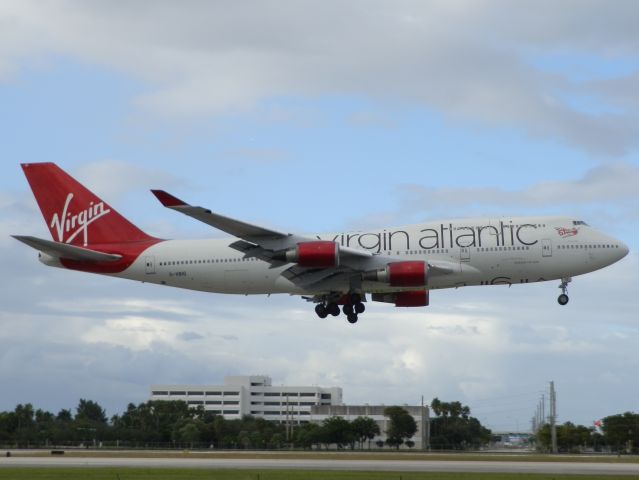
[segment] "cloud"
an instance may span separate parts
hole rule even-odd
[[[94,298],[85,298],[77,299],[72,302],[65,300],[53,300],[41,303],[43,306],[50,310],[68,314],[89,313],[114,314],[151,314],[164,317],[169,316],[173,318],[182,318],[195,317],[203,314],[199,311],[189,307],[180,302],[168,300],[135,298],[131,298],[105,299],[100,297]]]
[[[177,338],[181,340],[188,341],[199,340],[205,338],[205,337],[195,332],[187,331],[179,334]]]
[[[607,82],[575,80],[566,71],[549,71],[529,61],[530,54],[572,52],[591,55],[594,62],[634,55],[639,43],[629,19],[636,18],[639,8],[635,2],[618,2],[613,10],[606,2],[519,2],[516,6],[499,0],[465,2],[353,2],[346,5],[333,2],[259,2],[236,5],[197,1],[187,9],[170,2],[127,4],[99,4],[68,1],[46,4],[28,1],[1,6],[0,73],[6,78],[27,59],[52,53],[114,68],[143,82],[147,87],[134,102],[144,110],[168,117],[186,117],[246,111],[276,97],[313,98],[323,95],[361,95],[380,100],[392,99],[441,111],[444,115],[490,125],[506,125],[521,129],[531,136],[556,139],[598,154],[620,155],[637,146],[639,126],[636,107],[639,96],[631,87],[634,73],[621,74]],[[621,105],[621,111],[589,113],[574,103],[584,96],[594,98],[601,104]],[[351,121],[372,121],[357,113]]]
[[[129,401],[145,401],[151,383],[220,383],[225,375],[263,373],[271,375],[277,384],[343,386],[346,403],[418,403],[420,396],[459,399],[473,406],[474,400],[532,391],[530,411],[522,413],[521,424],[534,412],[539,390],[553,377],[560,388],[564,418],[584,422],[589,418],[568,415],[575,404],[589,412],[599,412],[603,404],[629,408],[623,398],[637,398],[633,382],[615,383],[616,399],[603,386],[631,377],[639,366],[633,357],[639,334],[633,293],[638,257],[632,253],[621,263],[587,276],[575,278],[570,288],[571,302],[567,308],[556,305],[557,283],[433,291],[430,308],[402,309],[371,303],[357,325],[348,325],[343,318],[317,319],[310,304],[285,296],[240,297],[200,293],[132,283],[121,280],[47,268],[25,258],[17,259],[23,270],[16,268],[15,283],[1,293],[3,308],[0,318],[0,383],[12,386],[0,401],[0,410],[13,408],[17,402],[33,401],[40,407],[54,410],[74,406],[79,398],[92,398],[105,405],[110,413],[121,412]],[[602,387],[583,400],[577,393],[591,390],[579,380],[585,367]],[[502,421],[499,412],[485,413],[487,423]],[[43,396],[42,391],[51,389],[55,394]],[[34,283],[34,277],[42,277],[40,286]]]
[[[150,184],[154,188],[160,188],[183,187],[186,182],[178,177],[157,169],[136,165],[118,160],[109,159],[84,163],[74,171],[73,176],[81,183],[86,185],[97,194],[110,202],[115,201],[132,192],[148,191]]]
[[[401,200],[397,212],[427,212],[432,219],[434,215],[462,215],[466,217],[473,215],[500,214],[548,213],[569,215],[580,214],[597,217],[604,224],[639,221],[639,210],[636,206],[639,199],[639,192],[636,187],[639,183],[639,167],[632,164],[619,163],[598,166],[587,170],[581,177],[574,180],[558,181],[543,181],[518,190],[509,190],[498,186],[475,187],[440,187],[417,184],[405,184],[397,187],[396,192]]]
[[[5,278],[0,294],[0,385],[9,385],[0,399],[0,411],[27,401],[52,410],[73,406],[80,397],[98,399],[112,413],[123,410],[129,401],[145,401],[152,383],[219,383],[229,374],[266,373],[277,383],[344,386],[347,403],[418,403],[420,396],[459,399],[473,406],[483,399],[523,394],[510,404],[523,425],[534,412],[539,392],[550,378],[558,382],[563,418],[585,423],[592,416],[635,408],[637,363],[636,276],[639,259],[633,252],[619,264],[576,280],[570,286],[571,304],[563,309],[556,304],[557,283],[507,287],[466,288],[432,292],[430,307],[412,310],[372,304],[355,327],[342,318],[316,319],[311,305],[289,296],[243,297],[199,293],[43,267],[32,251],[9,237],[12,232],[49,236],[31,194],[0,194],[0,250]],[[400,100],[406,106],[437,110],[445,116],[490,125],[507,125],[536,137],[561,140],[592,152],[618,155],[636,145],[636,111],[639,104],[632,71],[605,78],[577,78],[569,71],[556,71],[530,61],[531,55],[588,50],[595,62],[634,55],[638,48],[633,1],[616,5],[577,2],[518,4],[496,2],[304,3],[193,3],[190,9],[168,2],[116,4],[71,2],[41,3],[0,3],[0,81],[20,82],[20,69],[46,59],[50,53],[117,70],[145,85],[132,103],[145,112],[178,120],[254,110],[268,121],[310,125],[318,120],[303,109],[304,99],[335,95]],[[634,165],[617,160],[561,181],[549,170],[546,179],[518,189],[502,185],[454,188],[414,183],[401,185],[395,192],[400,201],[397,211],[376,213],[375,227],[410,215],[465,216],[476,213],[576,212],[592,223],[636,224],[638,171]],[[95,162],[71,172],[110,202],[152,187],[184,187],[183,180],[149,167],[135,167],[116,159]],[[233,160],[269,164],[291,160],[287,150],[247,148],[225,152]],[[382,109],[362,110],[358,102],[356,111],[344,113],[344,121],[365,128],[394,128]],[[203,226],[169,213],[166,237]],[[574,96],[593,96],[604,105],[603,112],[587,112]],[[492,424],[503,421],[503,411],[491,411],[482,418]]]

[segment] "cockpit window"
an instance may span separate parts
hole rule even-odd
[[[589,226],[586,222],[579,220],[577,220],[572,222],[573,224],[573,226],[583,225],[585,226]]]

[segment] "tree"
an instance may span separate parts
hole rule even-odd
[[[380,434],[380,429],[375,420],[370,417],[359,416],[351,422],[351,429],[353,434],[360,444],[360,449],[363,449],[363,442],[367,440],[369,441],[369,450],[370,448],[370,441],[376,436]]]
[[[490,438],[490,431],[481,425],[480,421],[470,416],[470,408],[457,401],[453,402],[442,402],[438,398],[434,398],[431,403],[432,412],[438,417],[431,419],[431,432],[430,443],[432,448],[437,449],[461,449],[473,447],[478,447],[489,442]]]
[[[592,440],[594,429],[580,425],[575,425],[571,422],[567,422],[562,425],[557,425],[557,445],[560,452],[577,452],[580,448],[590,444]],[[551,446],[551,434],[550,425],[546,424],[537,432],[536,438],[539,445],[546,450],[550,450]]]
[[[174,437],[177,442],[182,443],[186,443],[190,444],[190,447],[193,448],[193,444],[199,440],[200,436],[200,431],[199,426],[195,420],[187,420],[183,422],[182,421],[182,425],[176,425],[176,429],[174,433]]]
[[[626,413],[604,417],[602,427],[604,434],[604,438],[607,444],[619,451],[625,450],[629,453],[639,451],[639,415],[631,412],[624,412]]]
[[[321,443],[321,427],[314,423],[308,423],[296,428],[294,435],[294,441],[295,445],[300,446],[304,448],[310,448],[314,445]]]
[[[95,402],[90,400],[80,399],[79,404],[77,408],[76,419],[78,421],[86,421],[94,423],[103,424],[107,424],[107,418],[104,410],[99,404]]]
[[[63,423],[71,423],[73,420],[73,415],[70,409],[61,409],[57,415],[56,418],[57,421]]]
[[[29,403],[25,404],[18,404],[15,409],[13,414],[15,438],[18,443],[24,445],[35,442],[37,433],[35,421],[35,412],[32,404]]]
[[[322,443],[327,445],[332,444],[336,444],[338,448],[342,448],[346,445],[350,444],[355,440],[355,436],[352,431],[350,422],[342,417],[334,416],[325,419],[322,424],[320,434]]]
[[[390,425],[387,431],[386,430],[387,438],[386,443],[391,446],[395,446],[398,450],[405,440],[410,438],[417,432],[417,425],[413,417],[404,408],[395,406],[397,407],[387,407],[384,411],[384,415],[390,418]]]

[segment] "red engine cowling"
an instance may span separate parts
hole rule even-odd
[[[300,243],[294,248],[286,252],[286,260],[290,262],[294,262],[303,267],[335,267],[339,265],[339,246],[336,242],[330,241],[316,241],[312,242],[306,242]]]
[[[390,293],[374,294],[372,296],[372,300],[387,303],[394,303],[396,307],[420,307],[429,305],[429,292],[426,290],[421,290],[419,291],[411,291]]]
[[[377,272],[377,281],[383,282],[395,287],[417,287],[426,286],[428,282],[428,266],[426,262],[422,261],[406,261],[402,262],[397,262],[389,263],[386,268]]]

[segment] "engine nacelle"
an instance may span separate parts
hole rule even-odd
[[[315,241],[311,242],[306,242],[298,243],[296,247],[286,252],[285,257],[286,261],[296,263],[303,267],[335,267],[339,265],[339,246],[336,242],[330,241]]]
[[[365,275],[364,279],[382,282],[394,287],[419,287],[426,286],[428,282],[428,264],[423,261],[405,261],[403,262],[396,262],[390,263],[383,269],[370,273],[372,274]]]
[[[371,299],[375,302],[394,303],[396,307],[427,307],[430,300],[428,290],[415,290],[417,291],[388,293],[373,293]]]
[[[419,291],[412,291],[388,293],[376,293],[372,294],[372,300],[375,301],[395,304],[396,307],[420,307],[429,305],[429,291],[425,290],[421,290]]]

